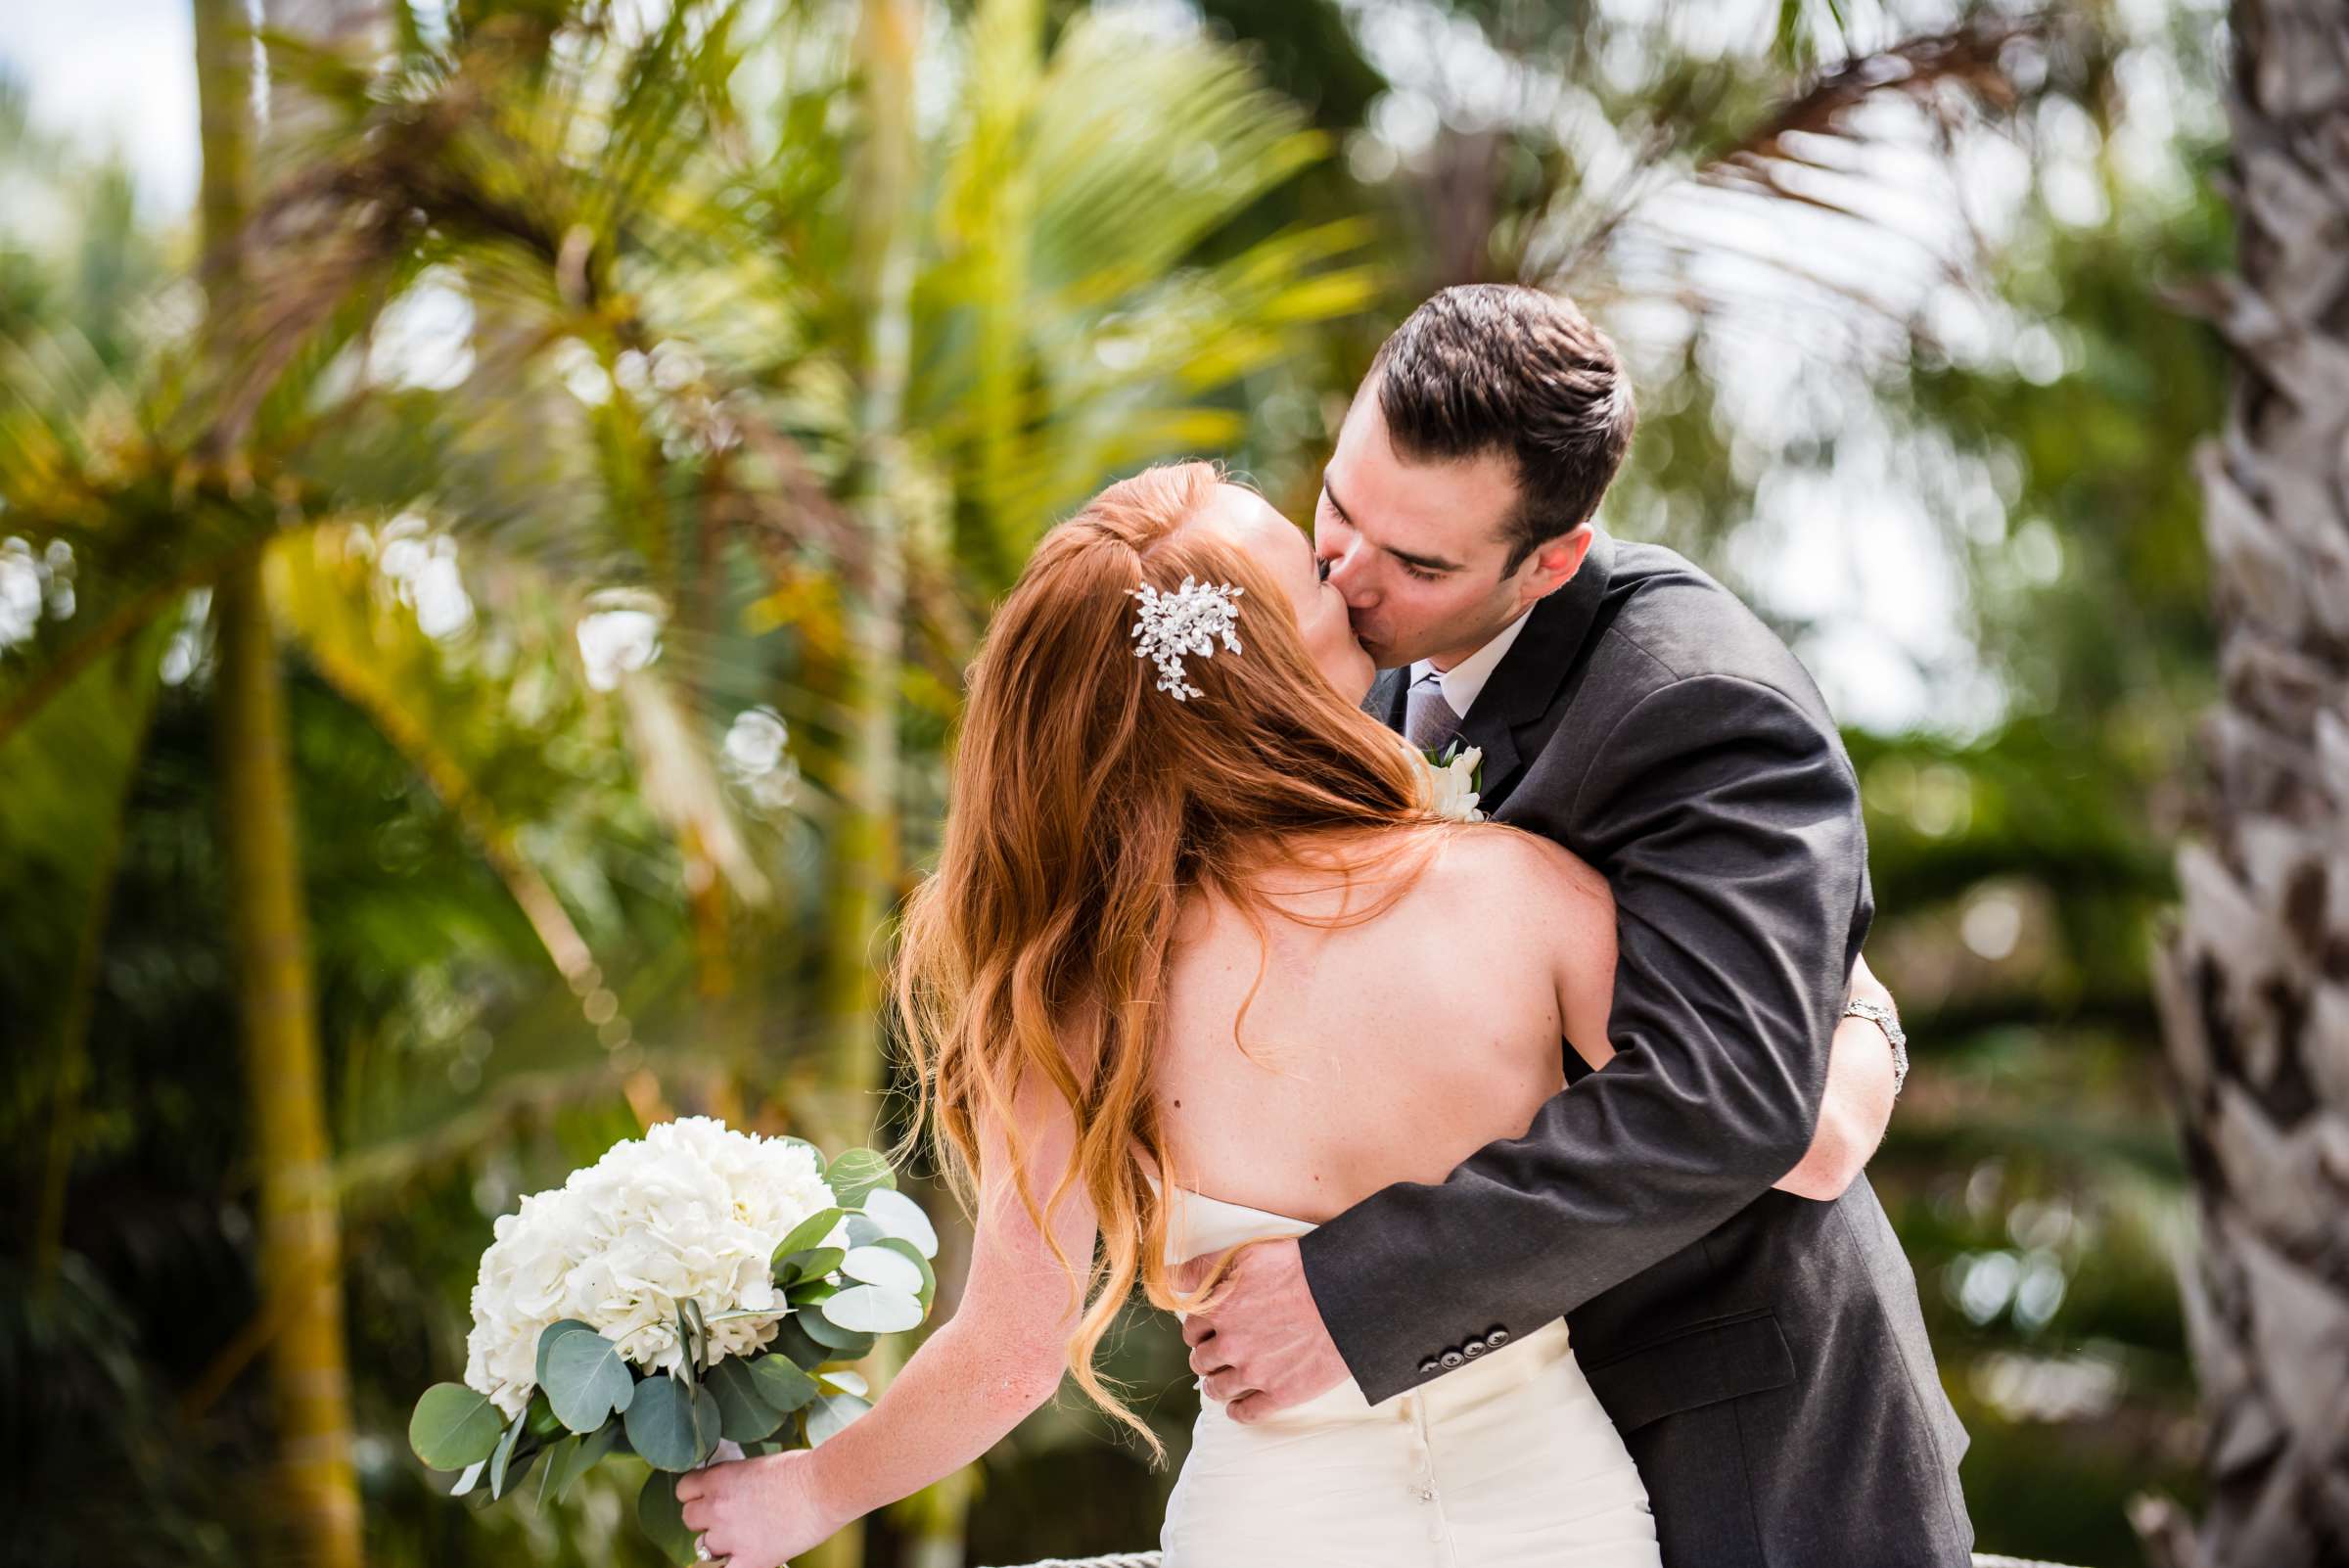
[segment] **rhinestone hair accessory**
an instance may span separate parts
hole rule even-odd
[[[1140,602],[1137,623],[1130,633],[1136,641],[1135,657],[1152,659],[1158,670],[1157,690],[1169,692],[1179,702],[1203,695],[1200,689],[1187,683],[1184,656],[1212,657],[1219,638],[1226,651],[1236,654],[1243,650],[1236,634],[1237,601],[1245,590],[1230,584],[1203,584],[1187,575],[1179,588],[1165,594],[1149,583],[1128,592]]]

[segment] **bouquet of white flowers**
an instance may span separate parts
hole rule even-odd
[[[918,1327],[934,1301],[936,1233],[919,1207],[899,1193],[887,1160],[870,1149],[852,1149],[827,1164],[811,1143],[736,1132],[708,1118],[660,1124],[498,1220],[472,1296],[473,1324],[464,1383],[438,1383],[418,1401],[410,1425],[410,1446],[429,1468],[462,1471],[453,1493],[503,1497],[540,1457],[539,1500],[560,1499],[584,1472],[606,1456],[630,1452],[654,1467],[637,1505],[645,1531],[679,1563],[694,1559],[673,1491],[675,1475],[708,1463],[724,1440],[754,1453],[820,1444],[869,1407],[864,1381],[846,1366],[869,1353],[876,1335]]]

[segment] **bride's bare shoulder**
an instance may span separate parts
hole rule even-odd
[[[1612,895],[1603,876],[1573,853],[1545,838],[1505,825],[1490,823],[1448,828],[1441,850],[1430,860],[1429,871],[1449,887],[1490,902],[1497,899],[1521,907],[1524,914],[1569,917],[1578,923],[1594,918],[1613,926]]]

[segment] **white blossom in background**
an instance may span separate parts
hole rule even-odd
[[[470,629],[474,623],[474,603],[464,586],[455,540],[443,532],[434,532],[428,521],[414,513],[402,513],[384,527],[378,561],[380,571],[392,583],[397,600],[414,611],[420,630],[436,640],[448,640]]]
[[[778,1309],[778,1317],[710,1322],[709,1360],[751,1354],[771,1339],[783,1305],[769,1275],[773,1250],[801,1222],[835,1204],[812,1150],[803,1143],[730,1130],[714,1119],[691,1118],[654,1126],[643,1138],[618,1143],[593,1165],[574,1173],[563,1187],[524,1197],[517,1213],[498,1219],[474,1290],[465,1382],[512,1417],[526,1407],[534,1388],[537,1339],[557,1319],[579,1318],[619,1345],[627,1360],[649,1370],[675,1370],[684,1354],[675,1327],[680,1303],[691,1297],[710,1319],[730,1312]]]
[[[795,798],[800,777],[798,766],[788,752],[789,727],[771,709],[762,706],[742,711],[734,719],[722,743],[721,758],[726,775],[749,795],[756,807],[770,813],[787,808]]]
[[[645,669],[659,657],[661,617],[652,609],[634,605],[593,610],[577,622],[576,638],[589,685],[600,692],[614,690],[623,674]]]

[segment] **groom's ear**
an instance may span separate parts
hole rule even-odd
[[[1537,546],[1524,567],[1526,600],[1529,604],[1555,592],[1573,578],[1579,571],[1594,539],[1594,530],[1588,521],[1565,533]]]

